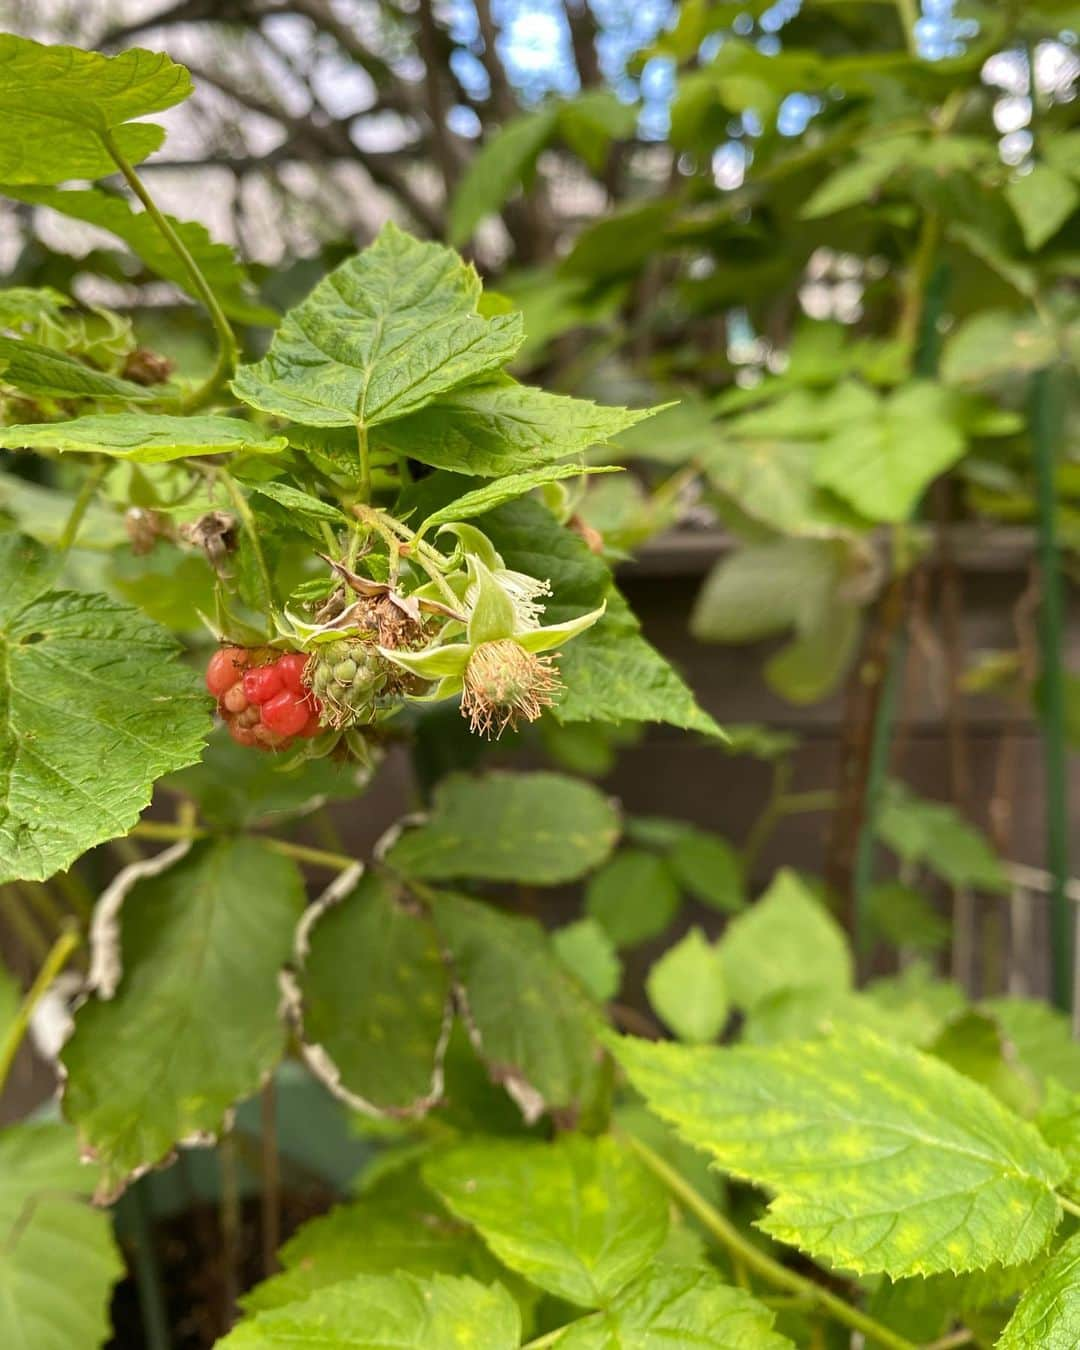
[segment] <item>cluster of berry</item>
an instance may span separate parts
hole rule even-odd
[[[307,658],[300,652],[277,653],[270,649],[247,649],[239,647],[227,647],[218,650],[211,659],[206,674],[207,689],[218,699],[218,709],[234,741],[241,745],[266,749],[282,749],[295,738],[309,738],[320,734],[322,705],[303,681]]]

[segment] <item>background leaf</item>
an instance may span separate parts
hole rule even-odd
[[[590,877],[585,896],[585,909],[590,918],[598,924],[617,948],[634,946],[658,936],[668,928],[678,911],[680,898],[675,879],[665,860],[653,853],[636,849],[624,849]]]
[[[641,1276],[619,1293],[609,1308],[597,1316],[579,1321],[554,1342],[558,1350],[647,1350],[655,1344],[674,1350],[693,1350],[697,1347],[714,1347],[721,1350],[793,1350],[792,1342],[772,1329],[775,1314],[743,1290],[726,1286],[714,1272],[706,1269],[662,1265]]]
[[[114,1195],[134,1171],[159,1164],[180,1139],[218,1132],[228,1107],[257,1090],[284,1050],[285,1031],[278,1014],[278,974],[291,952],[293,931],[303,906],[304,890],[296,865],[248,837],[195,844],[187,855],[162,872],[137,879],[119,912],[119,983],[111,997],[105,988],[79,1008],[73,1033],[62,1054],[67,1076],[63,1109],[102,1166],[100,1193]]]
[[[74,1132],[64,1125],[35,1123],[12,1126],[0,1131],[0,1343],[9,1347],[23,1346],[37,1350],[63,1350],[103,1345],[110,1332],[109,1306],[112,1286],[121,1276],[125,1267],[113,1239],[110,1216],[83,1201],[94,1180],[94,1172],[80,1161]]]
[[[447,237],[451,244],[459,246],[468,240],[482,219],[500,208],[521,182],[531,174],[538,156],[553,134],[556,126],[556,108],[550,107],[526,113],[514,118],[496,132],[471,160],[455,192],[450,206]]]
[[[620,832],[617,815],[608,798],[588,784],[553,773],[537,772],[525,774],[490,773],[482,777],[455,773],[440,783],[435,791],[430,815],[418,827],[407,829],[387,855],[389,866],[409,876],[428,881],[467,878],[549,885],[576,879],[607,858]]]
[[[100,401],[145,402],[161,397],[161,388],[151,389],[100,371],[69,355],[26,339],[6,337],[0,334],[0,384],[13,386],[26,394],[67,399],[92,399]]]
[[[997,1350],[1074,1350],[1080,1336],[1080,1236],[1073,1236],[1054,1256],[1031,1287],[1027,1289],[997,1345]]]
[[[552,946],[559,959],[596,1001],[603,1003],[615,997],[622,979],[622,966],[614,945],[603,927],[592,918],[584,918],[552,932],[551,937]]]
[[[425,1279],[403,1272],[383,1275],[359,1275],[321,1289],[301,1301],[255,1315],[218,1342],[222,1350],[296,1350],[315,1341],[327,1350],[459,1350],[475,1341],[477,1332],[482,1327],[484,1350],[516,1350],[520,1343],[520,1317],[516,1303],[500,1285],[483,1285],[471,1279],[437,1275]]]
[[[491,1141],[450,1150],[426,1164],[423,1176],[458,1218],[474,1225],[499,1259],[546,1291],[583,1307],[600,1307],[646,1267],[664,1241],[668,1228],[667,1194],[630,1151],[611,1137],[591,1138],[568,1133],[552,1143]]]
[[[845,934],[829,912],[795,873],[785,868],[779,872],[765,895],[727,927],[718,947],[732,1001],[739,1007],[749,1011],[774,994],[799,989],[847,990],[852,985],[853,963]]]
[[[705,1043],[715,1040],[726,1022],[729,1009],[723,963],[716,948],[708,942],[701,930],[695,927],[663,954],[650,970],[646,984],[649,1001],[654,1011],[680,1040],[691,1043]]]
[[[0,683],[0,775],[7,789],[0,810],[0,882],[20,878],[43,880],[97,843],[127,833],[148,801],[155,779],[197,759],[209,728],[208,701],[194,673],[177,663],[174,639],[135,610],[101,596],[49,590],[55,565],[38,544],[16,535],[0,536],[0,576],[17,579],[0,594],[0,649],[5,661]]]

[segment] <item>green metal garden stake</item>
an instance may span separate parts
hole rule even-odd
[[[1030,424],[1037,489],[1041,599],[1040,614],[1040,715],[1045,749],[1047,866],[1050,873],[1051,996],[1055,1005],[1067,1013],[1073,1006],[1073,923],[1066,891],[1068,871],[1068,810],[1066,764],[1066,719],[1063,639],[1065,602],[1057,537],[1055,474],[1057,454],[1064,436],[1065,372],[1062,366],[1042,368],[1032,378],[1030,394]]]

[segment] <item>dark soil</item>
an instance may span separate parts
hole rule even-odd
[[[212,1205],[202,1205],[179,1216],[156,1222],[152,1229],[159,1276],[169,1325],[171,1350],[209,1350],[236,1320],[236,1309],[226,1309],[227,1283],[224,1277],[224,1248],[218,1212]],[[114,1290],[111,1312],[114,1335],[105,1350],[147,1350],[136,1281],[134,1256],[131,1241],[123,1242],[129,1273]],[[265,1278],[262,1254],[259,1200],[253,1196],[242,1203],[236,1287],[240,1293]],[[285,1193],[282,1200],[281,1229],[283,1240],[309,1219],[327,1210],[337,1197],[327,1189],[315,1188]]]

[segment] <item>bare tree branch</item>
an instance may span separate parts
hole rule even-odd
[[[438,50],[438,35],[431,0],[419,0],[419,46],[425,69],[425,87],[431,132],[435,153],[443,179],[447,202],[451,196],[457,176],[458,162],[452,146],[446,121],[447,113]]]
[[[596,43],[598,28],[587,0],[564,0],[574,58],[582,88],[586,89],[601,85],[603,80]]]
[[[509,120],[518,110],[517,102],[497,50],[497,33],[492,14],[490,0],[474,0],[483,46],[481,59],[490,82],[493,105],[500,119],[504,121]]]

